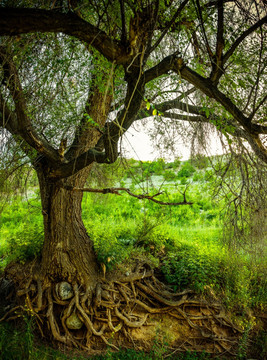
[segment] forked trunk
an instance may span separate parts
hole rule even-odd
[[[72,191],[65,188],[66,185],[76,187],[83,187],[86,178],[90,169],[90,167],[67,179],[52,183],[45,177],[43,173],[38,174],[39,179],[42,203],[42,210],[44,222],[44,244],[42,254],[41,275],[55,282],[64,280],[70,282],[78,281],[81,284],[95,284],[98,276],[98,267],[95,254],[93,248],[93,244],[87,233],[82,220],[82,212],[81,208],[82,196],[81,192]]]
[[[95,285],[99,272],[96,257],[93,248],[93,244],[87,233],[82,220],[82,214],[81,205],[83,193],[67,190],[65,186],[72,187],[83,188],[85,182],[91,169],[91,166],[85,168],[74,175],[56,182],[52,182],[47,175],[48,169],[40,164],[36,169],[38,175],[42,204],[42,210],[44,221],[44,231],[45,237],[42,255],[42,262],[41,275],[55,283],[55,282],[64,280],[72,283],[76,282],[90,287]],[[109,93],[109,78],[107,74],[103,74],[103,84],[108,83],[104,92],[100,91],[94,79],[92,82],[87,105],[86,107],[87,115],[93,119],[101,129],[106,121],[113,95]],[[69,157],[76,158],[89,149],[95,146],[101,135],[97,127],[93,127],[82,120],[80,127],[77,131],[72,150],[68,155]]]

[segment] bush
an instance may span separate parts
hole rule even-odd
[[[163,176],[164,180],[169,181],[171,181],[177,179],[177,175],[172,171],[170,170],[165,170],[163,174]]]
[[[219,276],[219,259],[210,255],[201,253],[193,246],[183,245],[177,249],[175,253],[171,253],[163,264],[162,270],[168,283],[174,286],[175,289],[183,290],[190,287],[196,291],[203,291],[207,285],[212,286],[218,284]]]
[[[5,245],[3,249],[3,255],[0,251],[0,256],[2,255],[7,262],[14,261],[18,261],[22,263],[33,259],[41,254],[43,243],[44,237],[43,232],[43,228],[41,224],[26,224],[24,223],[16,230],[7,235],[6,241]]]
[[[178,178],[187,178],[191,177],[196,170],[193,165],[192,166],[189,162],[185,162],[182,166],[178,173]]]

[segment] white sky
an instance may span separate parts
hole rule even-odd
[[[163,158],[168,161],[173,161],[176,157],[182,160],[186,160],[190,158],[190,144],[187,146],[181,142],[177,144],[176,153],[172,156],[165,156],[162,152],[158,150],[153,147],[153,142],[150,138],[148,134],[148,130],[142,128],[140,125],[138,131],[132,127],[123,135],[121,146],[123,155],[127,158],[133,158],[137,160],[148,161],[156,160],[158,158]],[[209,155],[222,154],[223,150],[220,141],[218,137],[214,136],[211,140],[210,149]]]

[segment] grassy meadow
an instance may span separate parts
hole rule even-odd
[[[95,249],[99,261],[106,266],[107,271],[119,268],[126,272],[134,257],[147,262],[156,269],[161,279],[170,284],[175,290],[192,289],[201,296],[218,300],[233,314],[239,326],[248,331],[255,325],[254,309],[262,311],[267,301],[266,270],[266,257],[256,252],[251,253],[244,247],[236,248],[229,247],[224,225],[226,209],[226,200],[217,194],[215,172],[206,159],[202,158],[197,161],[191,161],[166,163],[160,159],[154,162],[141,162],[129,160],[123,164],[114,164],[111,169],[104,166],[95,168],[87,186],[102,188],[117,187],[126,187],[136,194],[148,194],[163,193],[155,198],[165,202],[180,202],[184,200],[184,192],[187,200],[193,205],[169,206],[160,205],[146,199],[139,200],[123,192],[121,196],[109,194],[84,193],[83,206],[83,219],[88,233],[94,242]],[[18,191],[9,198],[2,197],[0,221],[0,271],[11,261],[25,262],[39,256],[43,240],[43,232],[40,199],[35,178],[31,174],[27,191]],[[9,324],[0,324],[0,352],[6,351],[10,354],[5,338],[9,336],[9,344],[15,349],[14,343],[24,342],[21,346],[28,355],[31,349],[32,354],[28,359],[62,359],[67,358],[51,349],[36,347],[33,342],[30,321],[26,320],[25,325],[27,330],[24,337],[19,338],[19,330],[13,331]],[[161,350],[156,347],[153,354],[138,354],[129,350],[118,355],[109,352],[105,357],[96,357],[96,359],[163,359],[163,354],[154,355]],[[197,355],[188,353],[174,359],[209,359],[208,354]],[[261,333],[259,337],[260,347],[264,348],[265,339]],[[240,353],[240,359],[246,359],[244,351]],[[83,359],[77,355],[73,355],[72,359]],[[19,356],[7,359],[20,359]]]

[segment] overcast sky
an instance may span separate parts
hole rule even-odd
[[[148,134],[148,130],[143,129],[139,126],[139,130],[137,130],[132,127],[123,135],[121,146],[121,150],[123,155],[127,158],[133,158],[137,160],[147,161],[148,160],[152,161],[158,158],[163,158],[168,161],[172,161],[176,158],[180,158],[182,160],[186,160],[190,158],[190,144],[187,146],[183,144],[182,140],[178,143],[176,149],[175,154],[171,155],[158,150],[153,146],[153,142],[150,138]],[[214,136],[211,140],[210,152],[209,155],[222,154],[223,150],[220,141],[218,137]]]

